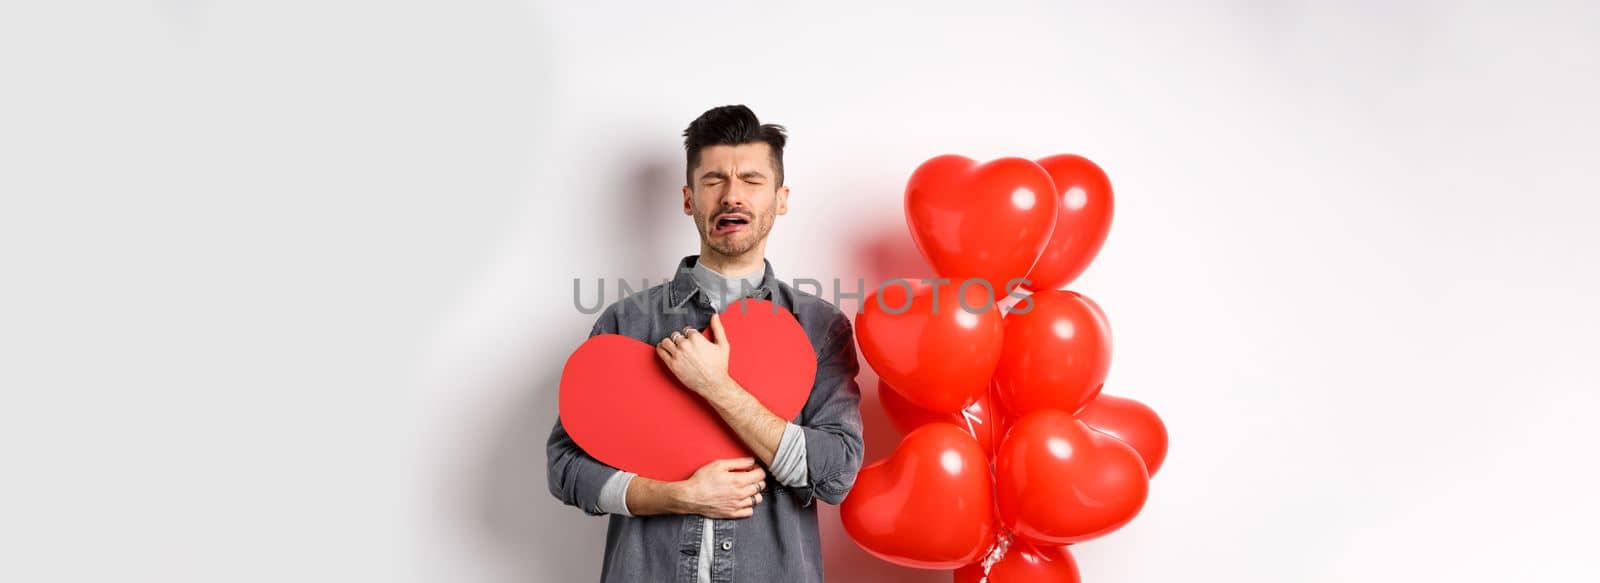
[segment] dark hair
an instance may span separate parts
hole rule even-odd
[[[776,175],[776,186],[782,186],[784,174],[782,156],[787,137],[785,127],[775,124],[761,124],[755,114],[746,105],[727,105],[708,110],[692,122],[683,132],[687,161],[686,177],[690,185],[694,184],[693,171],[700,161],[701,149],[716,145],[738,145],[762,142],[769,144],[772,162]]]

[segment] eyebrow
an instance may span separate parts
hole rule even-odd
[[[720,170],[709,170],[700,176],[700,180],[713,179],[722,179],[727,180],[728,174]],[[760,171],[752,170],[747,170],[739,174],[739,178],[749,180],[747,179],[758,178],[764,179],[768,177]]]

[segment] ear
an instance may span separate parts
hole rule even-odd
[[[692,215],[693,211],[691,201],[692,189],[686,185],[682,187],[683,199],[683,210],[685,215]]]
[[[789,186],[784,186],[779,188],[776,194],[776,215],[785,215],[787,211],[787,200],[789,193]]]

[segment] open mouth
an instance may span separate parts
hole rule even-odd
[[[735,232],[747,227],[749,223],[749,218],[743,215],[737,214],[724,214],[718,216],[714,223],[713,230],[713,234],[725,234]]]

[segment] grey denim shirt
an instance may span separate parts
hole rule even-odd
[[[787,488],[768,476],[767,494],[749,518],[714,521],[711,579],[714,583],[786,581],[819,582],[824,580],[815,499],[838,505],[852,486],[864,458],[859,387],[855,379],[859,370],[850,318],[833,305],[816,296],[797,290],[775,278],[770,262],[766,262],[761,285],[748,296],[767,300],[795,315],[817,354],[818,365],[810,396],[794,422],[804,431],[809,485]],[[609,520],[601,576],[602,582],[649,582],[694,583],[704,524],[699,515],[611,516]],[[598,318],[589,336],[613,332],[653,345],[685,325],[706,329],[715,310],[690,275],[698,255],[683,258],[673,279],[609,305]],[[603,515],[598,499],[604,483],[619,470],[590,457],[569,437],[558,416],[547,443],[548,485],[554,497],[591,515]],[[734,347],[749,350],[761,347]]]

